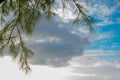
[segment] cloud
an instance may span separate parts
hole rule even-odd
[[[31,64],[45,65],[56,66],[56,67],[65,66],[69,65],[69,61],[73,58],[77,56],[81,56],[83,53],[85,46],[89,45],[90,44],[89,39],[89,33],[88,28],[85,27],[85,29],[83,26],[79,28],[77,25],[77,27],[73,25],[71,21],[75,18],[75,16],[70,10],[66,10],[66,12],[64,12],[68,14],[64,15],[62,13],[62,9],[59,9],[56,11],[59,16],[55,17],[56,18],[51,21],[47,21],[45,18],[40,19],[40,21],[35,29],[33,33],[33,36],[29,39],[28,40],[25,36],[25,41],[28,47],[35,53],[32,60],[31,59]],[[96,2],[98,3],[91,6],[86,6],[86,3],[85,5],[84,2],[80,4],[84,5],[84,7],[91,11],[88,14],[92,15],[100,19],[100,20],[104,20],[101,22],[105,24],[97,23],[100,25],[104,25],[113,23],[108,19],[105,18],[107,18],[106,16],[112,15],[117,7],[120,6],[117,4],[116,6],[112,7],[106,6],[106,4],[102,4],[101,6],[101,2]],[[111,34],[102,33],[101,35],[100,35],[93,39],[96,40],[100,40],[106,38],[111,38]]]
[[[77,56],[81,56],[83,53],[85,46],[90,44],[89,39],[90,37],[88,32],[89,32],[87,28],[85,27],[86,28],[80,27],[82,28],[77,27],[72,24],[72,20],[76,17],[75,16],[70,10],[65,10],[66,12],[64,13],[69,13],[66,15],[62,13],[62,9],[57,9],[56,13],[60,16],[58,18],[58,16],[53,19],[52,21],[48,21],[44,18],[42,18],[37,26],[34,31],[31,40],[27,39],[26,40],[27,46],[32,50],[35,52],[34,56],[31,62],[31,64],[43,65],[56,66],[56,67],[65,66],[69,65],[69,61],[73,58]],[[109,6],[105,4],[101,4],[101,2],[97,2],[97,3],[90,7],[91,6],[86,6],[84,7],[89,9],[87,10],[91,10],[88,14],[92,15],[102,20],[102,23],[97,23],[98,26],[98,24],[101,25],[112,24],[113,22],[109,20],[107,16],[109,16],[113,14],[115,10],[118,6],[118,5],[113,7],[109,7]],[[107,33],[99,33],[98,32],[97,37],[94,38],[94,40],[100,40],[109,38],[114,37],[110,35],[113,34],[109,32]],[[85,5],[84,3],[81,4]]]
[[[120,5],[117,0],[114,1],[110,0],[105,1],[107,0],[98,0],[100,1],[96,0],[94,0],[90,3],[93,5],[86,6],[87,12],[87,13],[95,18],[95,20],[97,20],[94,26],[104,26],[114,24],[120,23],[116,21],[120,19],[118,18],[114,18],[114,21],[112,16],[117,13],[119,14],[118,10],[119,12],[119,7]]]
[[[112,55],[110,56],[116,55],[120,55],[120,51],[107,50],[87,50],[84,52],[84,56],[90,56],[88,57],[92,56],[90,57],[95,56],[107,56]]]
[[[27,45],[35,54],[33,56],[33,60],[32,58],[31,64],[44,65],[57,66],[55,67],[65,66],[69,65],[68,62],[70,59],[76,56],[79,56],[83,54],[84,48],[87,45],[89,45],[89,41],[87,37],[81,37],[81,33],[79,31],[79,34],[73,33],[73,31],[76,32],[73,28],[74,27],[72,23],[71,22],[67,23],[66,23],[59,21],[60,22],[53,20],[49,21],[44,18],[43,17],[40,21],[40,22],[36,27],[31,38],[30,39],[26,39],[26,41],[25,41]]]
[[[84,55],[83,56],[94,58],[100,59],[110,62],[117,62],[115,61],[119,62],[120,58],[119,55],[120,57],[120,51],[106,50],[86,50],[85,52],[84,50]]]
[[[100,1],[96,0],[92,0],[91,2],[82,1],[78,1],[79,4],[82,5],[83,10],[87,13],[86,14],[94,18],[96,21],[94,26],[104,26],[108,25],[115,24],[119,23],[119,18],[114,18],[114,21],[112,16],[117,13],[119,14],[119,7],[120,5],[117,0],[116,1],[108,0],[109,1],[103,0],[98,0]],[[69,8],[64,10],[63,12],[63,9],[59,8],[55,11],[60,17],[64,17],[61,19],[64,19],[64,22],[68,22],[70,20],[75,19],[76,15],[74,15],[74,10],[70,8],[69,4],[68,6]],[[58,3],[60,3],[59,1]]]
[[[112,31],[106,32],[102,32],[98,30],[99,31],[94,33],[90,36],[91,40],[95,41],[98,40],[103,40],[115,37],[116,36],[114,32]]]
[[[84,56],[80,57],[74,58],[71,66],[71,69],[74,74],[73,75],[66,78],[66,80],[81,80],[79,79],[86,80],[94,80],[92,79],[99,80],[119,80],[120,78],[120,73],[119,75],[120,69],[120,67],[117,66],[120,65],[120,62],[119,61],[115,62],[109,62],[99,59],[87,57],[82,57]]]

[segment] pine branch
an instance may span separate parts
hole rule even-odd
[[[0,0],[0,5],[3,1],[5,0]]]

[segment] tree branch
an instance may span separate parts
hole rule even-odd
[[[5,0],[0,0],[0,5],[3,1]]]

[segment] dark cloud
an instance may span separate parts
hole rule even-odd
[[[85,46],[89,44],[89,41],[87,37],[81,37],[81,36],[80,32],[79,34],[77,33],[76,35],[73,24],[71,22],[67,23],[61,22],[60,20],[60,22],[52,20],[53,21],[49,21],[45,19],[41,19],[39,24],[38,25],[35,29],[33,33],[33,35],[30,39],[26,39],[26,43],[30,49],[32,49],[34,52],[35,53],[33,58],[31,62],[31,64],[35,64],[48,65],[60,67],[60,66],[64,66],[68,65],[69,60],[74,57],[77,56],[79,56],[83,54],[84,48]],[[73,32],[74,30],[74,34]]]

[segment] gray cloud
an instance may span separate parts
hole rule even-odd
[[[31,64],[44,65],[57,66],[55,67],[66,66],[70,63],[68,63],[70,59],[76,56],[79,56],[83,54],[84,48],[85,46],[89,44],[89,41],[87,37],[80,37],[82,36],[80,32],[76,34],[75,32],[77,31],[72,27],[74,27],[72,23],[71,22],[67,23],[61,22],[62,21],[57,22],[59,21],[54,21],[54,18],[52,21],[48,21],[45,19],[41,19],[40,22],[35,29],[31,38],[29,39],[25,39],[26,41],[27,46],[36,54],[33,55],[33,59],[31,60]],[[73,32],[74,30],[74,34]]]
[[[87,50],[84,52],[84,56],[89,56],[93,57],[98,56],[111,56],[120,55],[120,51],[107,50]]]

